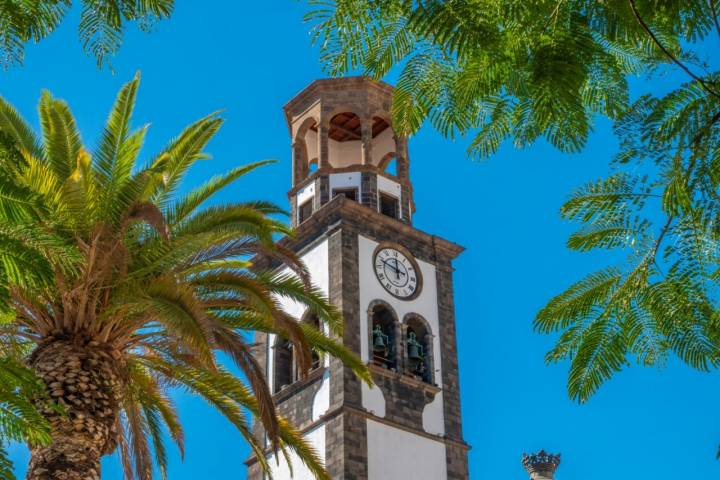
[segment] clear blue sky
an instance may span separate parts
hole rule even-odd
[[[717,373],[703,374],[672,364],[663,370],[632,368],[618,375],[584,406],[568,401],[565,386],[567,365],[545,366],[543,356],[553,340],[531,332],[532,318],[548,299],[587,272],[604,265],[602,257],[569,251],[564,245],[572,226],[560,221],[557,210],[572,188],[604,174],[616,143],[607,124],[599,124],[582,155],[563,155],[542,143],[520,152],[509,145],[491,160],[475,164],[464,158],[468,140],[446,141],[427,127],[410,141],[411,173],[417,206],[416,227],[462,244],[468,250],[457,260],[455,281],[464,428],[470,451],[471,477],[483,480],[526,479],[519,462],[522,452],[544,448],[564,455],[557,480],[714,479],[720,475],[720,462],[713,459],[720,439],[719,383]],[[243,162],[275,157],[279,162],[231,188],[221,200],[264,198],[285,205],[290,181],[290,141],[281,106],[322,72],[302,19],[304,4],[291,0],[255,2],[179,2],[174,17],[148,36],[130,28],[123,48],[114,61],[116,74],[96,70],[93,60],[83,55],[76,37],[76,15],[42,44],[28,48],[25,66],[0,73],[0,92],[36,125],[35,105],[43,87],[70,102],[88,145],[95,141],[118,87],[140,69],[143,77],[135,119],[137,124],[152,123],[145,154],[149,156],[188,123],[216,109],[224,109],[227,122],[209,149],[215,158],[191,173],[193,183]],[[168,476],[174,480],[202,478],[244,478],[247,449],[238,434],[200,400],[177,396],[187,435],[185,462],[174,452]],[[24,475],[28,452],[20,445],[12,448],[19,475]],[[120,480],[121,476],[115,460],[105,462],[103,479]]]

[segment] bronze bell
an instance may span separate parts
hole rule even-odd
[[[386,354],[387,348],[388,336],[383,333],[380,325],[375,325],[373,332],[373,352],[380,354]]]
[[[408,336],[407,344],[408,346],[408,358],[413,361],[422,361],[424,358],[424,350],[422,345],[417,341],[415,332],[411,331]]]

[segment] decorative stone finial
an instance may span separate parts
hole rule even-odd
[[[555,472],[560,463],[561,458],[560,454],[549,454],[542,450],[540,452],[533,454],[523,454],[522,459],[522,464],[529,474],[532,480],[552,480]]]

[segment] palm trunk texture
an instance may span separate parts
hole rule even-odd
[[[124,383],[120,374],[121,356],[118,351],[93,341],[87,341],[50,338],[39,345],[30,358],[30,365],[44,382],[46,390],[54,402],[60,405],[61,409],[41,405],[43,415],[51,422],[53,443],[43,446],[31,446],[31,458],[27,475],[27,480],[100,480],[100,457],[114,451],[118,441],[119,409]]]

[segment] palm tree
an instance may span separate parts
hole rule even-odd
[[[152,479],[153,457],[164,476],[166,464],[163,428],[183,451],[183,432],[169,392],[178,387],[204,398],[227,418],[247,440],[265,468],[266,445],[252,435],[245,411],[256,417],[266,431],[270,448],[284,450],[291,447],[318,478],[328,478],[317,456],[292,426],[277,416],[269,389],[245,335],[249,330],[271,331],[287,338],[298,352],[299,371],[310,371],[313,351],[338,357],[369,383],[369,374],[358,358],[329,337],[343,333],[340,315],[308,281],[299,259],[274,244],[273,237],[290,233],[285,225],[272,217],[281,210],[265,201],[204,206],[214,193],[267,162],[237,167],[181,196],[176,193],[185,174],[195,162],[206,157],[203,150],[223,122],[215,113],[193,123],[143,166],[138,161],[147,126],[131,131],[130,123],[139,82],[139,75],[120,90],[95,151],[86,151],[68,105],[44,92],[39,103],[41,135],[37,137],[11,106],[0,98],[0,127],[6,147],[0,157],[0,295],[7,320],[0,325],[2,338],[19,346],[24,361],[38,376],[50,401],[37,396],[35,404],[51,427],[51,441],[46,444],[29,439],[32,451],[28,479],[99,479],[101,457],[119,449],[126,478]],[[329,333],[296,321],[281,310],[278,298],[287,297],[303,303],[323,321]],[[296,276],[251,271],[250,256],[260,253],[278,258],[293,268]],[[217,361],[218,352],[226,354],[245,375],[248,386]]]
[[[19,442],[26,440],[35,444],[48,444],[51,440],[49,423],[43,418],[35,407],[33,400],[45,395],[43,385],[30,369],[12,358],[2,357],[0,361],[0,478],[10,480],[15,478],[12,471],[12,464],[5,449],[5,441],[12,441]]]
[[[109,0],[83,0],[78,30],[80,39],[86,53],[93,55],[99,68],[107,61],[107,57],[116,53],[120,49],[124,29],[127,22],[136,22],[142,30],[148,30],[158,20],[168,18],[172,13],[175,0],[155,0],[133,1]],[[0,64],[6,67],[12,64],[22,63],[25,44],[30,41],[39,42],[55,30],[59,25],[73,4],[72,0],[4,0],[0,5]]]

